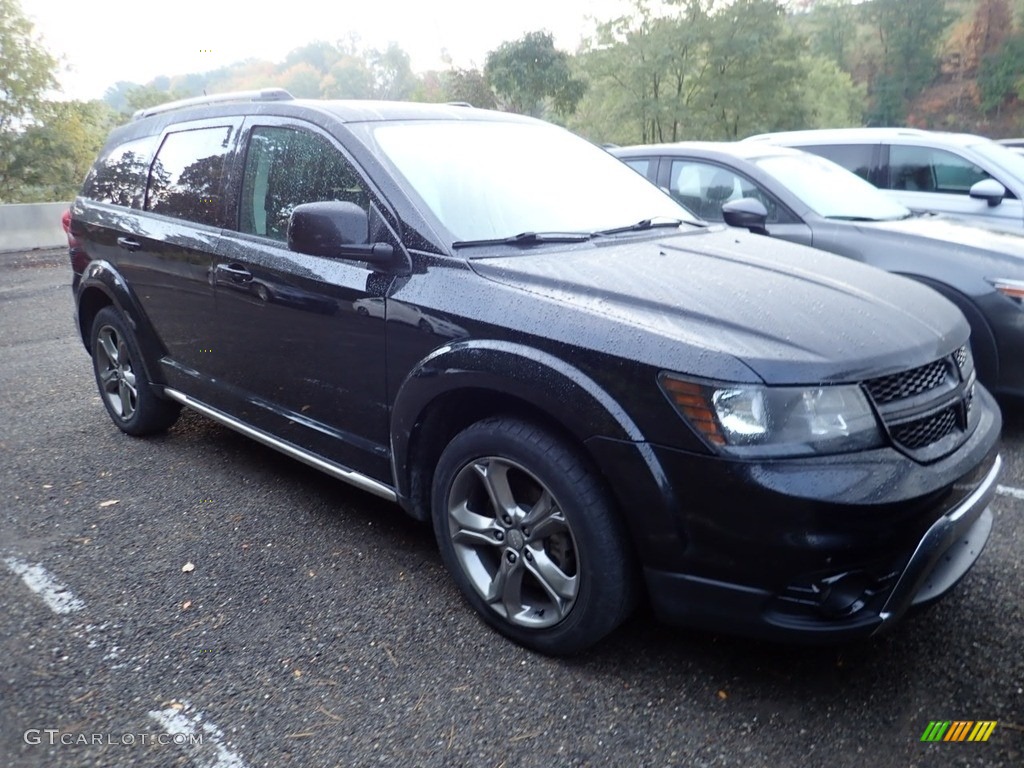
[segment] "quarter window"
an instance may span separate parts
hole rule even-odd
[[[367,210],[369,206],[369,194],[358,173],[339,151],[325,138],[307,131],[277,127],[256,127],[251,132],[246,160],[238,231],[285,241],[290,214],[296,206],[304,203],[335,200],[352,202]]]
[[[198,223],[220,226],[220,197],[226,156],[230,147],[232,127],[222,126],[170,133],[166,135],[151,169],[146,199],[146,210]]]
[[[125,207],[142,208],[145,190],[147,173],[158,136],[152,136],[121,144],[113,149],[92,168],[83,186],[83,196],[97,201]]]

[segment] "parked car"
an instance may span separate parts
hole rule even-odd
[[[613,149],[612,153],[662,187],[705,220],[748,228],[782,239],[809,245],[911,278],[940,292],[961,309],[971,325],[971,341],[980,380],[991,390],[1007,396],[1024,396],[1024,231],[1017,233],[936,215],[916,215],[857,176],[819,156],[761,142],[712,143],[684,142]]]
[[[667,620],[766,637],[825,641],[867,636],[947,592],[975,562],[991,530],[1001,416],[991,396],[976,380],[967,323],[956,308],[932,290],[846,259],[698,222],[676,202],[600,149],[559,128],[533,119],[457,106],[393,103],[300,101],[274,91],[211,97],[153,108],[113,132],[72,207],[69,240],[78,323],[108,415],[127,434],[144,435],[170,428],[184,405],[432,522],[442,558],[468,602],[489,625],[525,646],[549,653],[572,653],[593,644],[623,621],[642,594]],[[329,315],[296,303],[259,302],[206,277],[220,268],[238,276],[260,273],[339,304]],[[400,304],[460,329],[459,338],[408,323]]]
[[[745,141],[761,141],[798,148],[832,160],[870,182],[915,212],[938,212],[966,218],[993,221],[1012,229],[1024,228],[1024,157],[993,141],[981,136],[898,128],[852,128],[798,131],[757,135]]]

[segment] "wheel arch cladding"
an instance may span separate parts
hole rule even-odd
[[[90,343],[92,328],[96,316],[105,306],[113,306],[121,313],[133,334],[142,354],[142,366],[148,380],[155,383],[163,383],[158,377],[160,369],[156,362],[166,353],[142,308],[128,288],[124,279],[110,264],[100,261],[91,262],[83,274],[77,293],[77,316],[80,334],[87,351],[91,354]]]
[[[596,434],[628,441],[643,440],[640,429],[607,392],[583,372],[548,353],[517,344],[493,341],[466,343],[439,348],[408,373],[396,394],[392,420],[392,449],[396,484],[409,512],[418,519],[429,519],[430,487],[437,458],[451,438],[471,424],[491,416],[506,414],[542,423],[576,445],[600,471],[600,462],[586,447],[585,441]]]

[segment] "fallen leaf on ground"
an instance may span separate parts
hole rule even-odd
[[[99,506],[100,508],[104,508],[112,506],[118,504],[120,500],[108,500],[100,503]]]
[[[188,600],[181,605],[181,610],[187,610],[191,607],[192,603],[192,601]]]

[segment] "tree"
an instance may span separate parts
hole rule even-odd
[[[884,125],[899,124],[905,120],[909,102],[936,76],[938,45],[953,16],[947,10],[945,0],[873,0],[864,4],[866,18],[874,25],[881,47],[879,68],[868,91],[873,100],[871,122]]]
[[[981,107],[985,112],[998,111],[1009,96],[1016,95],[1024,84],[1024,33],[1017,33],[1005,39],[1000,49],[983,57],[978,74],[978,83],[980,94]]]
[[[144,109],[187,97],[183,92],[160,90],[153,86],[136,86],[124,94],[124,102],[125,106],[123,112],[130,116],[136,111]]]
[[[509,111],[540,117],[550,108],[562,115],[572,114],[583,95],[586,85],[572,76],[568,54],[555,49],[552,34],[540,31],[528,33],[517,41],[504,43],[487,55],[484,72],[485,76]]]
[[[375,98],[390,100],[403,100],[409,98],[419,82],[411,69],[410,56],[402,49],[392,42],[385,51],[371,50],[366,55],[373,78],[374,86],[373,94]]]
[[[590,49],[581,55],[578,63],[591,85],[570,125],[596,141],[631,142],[668,142],[686,139],[734,139],[758,132],[860,121],[859,92],[849,76],[827,58],[807,53],[807,42],[788,25],[783,6],[774,0],[678,0],[657,12],[644,0],[637,0],[634,14],[602,25]]]
[[[24,15],[17,0],[0,0],[0,105],[0,202],[9,201],[15,196],[22,182],[13,171],[19,164],[16,147],[25,129],[35,123],[37,112],[43,103],[46,92],[57,86],[55,74],[58,62],[43,47],[35,35],[32,25]]]
[[[497,105],[494,94],[483,73],[475,69],[453,69],[443,74],[441,85],[443,101],[468,103],[475,107],[487,109],[494,109]]]
[[[118,115],[102,101],[51,101],[40,104],[35,113],[35,122],[18,135],[13,158],[13,169],[21,184],[16,198],[21,202],[59,201],[73,199]]]

